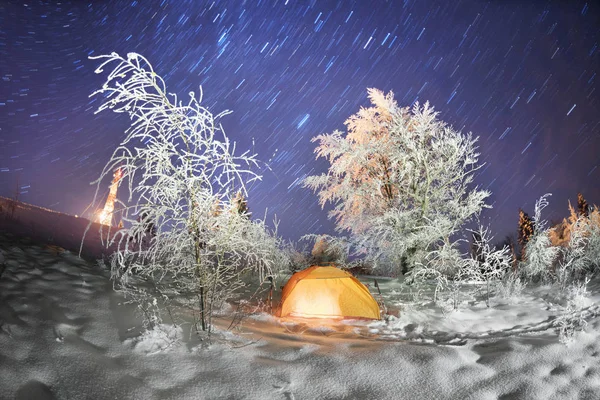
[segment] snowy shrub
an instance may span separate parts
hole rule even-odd
[[[479,168],[476,140],[471,134],[464,135],[438,119],[438,113],[427,103],[421,105],[417,103],[411,108],[399,108],[391,92],[386,94],[376,89],[368,89],[368,96],[373,106],[361,109],[346,120],[347,134],[340,131],[316,136],[313,141],[319,143],[315,151],[318,157],[324,157],[330,164],[327,173],[306,178],[304,185],[318,193],[321,206],[329,202],[335,206],[328,216],[335,220],[338,232],[350,232],[358,254],[363,254],[374,267],[380,259],[397,264],[405,272],[418,263],[426,263],[425,257],[481,211],[490,192],[470,187],[475,173]]]
[[[469,273],[465,277],[485,283],[486,297],[486,305],[490,307],[490,297],[491,291],[495,288],[494,283],[501,281],[506,273],[510,270],[512,259],[509,247],[505,245],[500,250],[491,245],[493,238],[490,233],[488,228],[479,225],[479,228],[473,232],[474,241],[473,245],[477,250],[475,254],[471,254],[471,259],[466,261]]]
[[[536,214],[535,219],[536,231],[526,247],[524,261],[520,264],[524,274],[530,279],[551,280],[559,285],[560,290],[565,290],[571,282],[580,280],[587,274],[592,271],[600,265],[600,214],[596,211],[586,214],[577,215],[572,206],[568,205],[572,215],[557,227],[549,230],[545,229],[546,222],[540,219],[541,210],[548,204],[546,200],[548,194],[541,197],[536,204]],[[559,234],[556,229],[562,230]]]
[[[433,299],[438,300],[441,293],[447,292],[450,296],[452,308],[457,310],[463,298],[473,298],[473,294],[484,285],[486,306],[490,307],[490,298],[496,287],[496,283],[501,282],[505,275],[510,269],[512,259],[508,245],[498,249],[491,245],[493,239],[488,228],[479,225],[478,229],[472,232],[475,239],[473,244],[477,251],[469,256],[459,253],[458,248],[463,240],[459,239],[453,242],[445,241],[427,254],[425,263],[418,263],[409,274],[410,278],[422,281],[433,281],[436,286]]]
[[[562,289],[565,289],[571,279],[577,279],[593,261],[587,258],[587,239],[585,232],[586,218],[578,218],[571,227],[570,236],[567,246],[560,248],[561,252],[561,256],[556,268],[555,277]]]
[[[562,314],[556,318],[555,326],[558,333],[560,342],[565,343],[571,342],[576,332],[583,330],[587,326],[587,322],[582,314],[582,310],[589,305],[589,302],[587,288],[590,278],[588,277],[582,281],[572,284],[569,288],[567,294],[567,300]]]
[[[434,298],[434,302],[442,304],[445,300],[441,297],[444,293],[449,292],[451,296],[451,300],[453,309],[457,309],[460,302],[460,286],[462,282],[459,277],[460,272],[464,265],[464,259],[456,248],[456,243],[444,242],[441,246],[429,252],[425,257],[425,263],[418,262],[412,271],[411,270],[408,278],[417,281],[432,281],[435,283]]]
[[[411,275],[411,279],[412,279],[418,283],[425,283],[429,281],[433,282],[435,286],[434,292],[432,301],[437,302],[441,300],[441,296],[443,292],[447,290],[448,286],[448,277],[437,269],[432,267],[428,264],[418,264],[415,272]],[[422,300],[416,297],[413,300],[415,301]],[[423,292],[419,290],[418,294],[422,294]]]
[[[565,246],[560,247],[561,251],[561,256],[557,265],[556,272],[556,279],[563,291],[571,281],[576,281],[594,272],[600,264],[600,216],[596,210],[587,216],[583,215],[571,220],[568,229],[568,241]]]
[[[540,278],[543,280],[549,279],[551,272],[551,267],[557,258],[560,249],[552,245],[546,231],[534,234],[533,236],[526,246],[526,260],[521,264],[524,274],[531,279],[536,279]]]
[[[496,294],[505,299],[512,301],[516,301],[519,297],[525,287],[525,283],[521,276],[521,274],[515,271],[508,271],[502,279],[496,282]]]
[[[552,244],[550,239],[549,232],[546,228],[546,221],[541,219],[541,212],[548,204],[547,198],[551,194],[545,194],[536,201],[534,221],[535,227],[535,231],[527,243],[524,249],[523,261],[521,262],[520,266],[525,276],[529,279],[537,279],[546,280],[550,278],[552,273],[552,268],[559,254],[560,249]]]
[[[241,277],[248,272],[255,271],[261,280],[271,275],[271,269],[281,258],[278,238],[265,227],[264,221],[254,221],[240,204],[240,193],[245,196],[245,183],[261,178],[250,169],[258,164],[253,154],[235,155],[235,144],[230,142],[218,121],[229,111],[215,116],[200,104],[201,100],[192,93],[186,103],[179,101],[176,95],[167,93],[164,81],[154,71],[146,59],[132,52],[125,58],[113,53],[90,58],[104,60],[95,73],[102,73],[106,65],[113,67],[101,89],[95,92],[103,101],[96,112],[107,110],[127,114],[132,121],[123,139],[105,166],[98,180],[95,198],[96,203],[101,183],[118,169],[123,173],[119,185],[126,186],[128,198],[116,200],[115,213],[121,216],[124,226],[120,228],[103,227],[101,233],[107,240],[107,246],[117,248],[111,260],[112,274],[116,287],[142,305],[156,297],[162,300],[175,299],[192,310],[204,330],[211,330],[213,313],[243,285]]]
[[[597,207],[594,207],[594,211],[590,213],[588,218],[587,233],[587,243],[586,256],[590,263],[589,268],[594,271],[600,268],[600,212]]]

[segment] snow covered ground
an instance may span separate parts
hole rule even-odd
[[[489,309],[481,302],[449,312],[425,303],[406,306],[411,296],[397,281],[378,278],[386,305],[398,312],[399,317],[377,322],[347,322],[321,321],[317,326],[308,321],[279,320],[264,313],[248,317],[231,332],[226,331],[231,319],[222,317],[216,323],[221,329],[210,343],[190,339],[188,327],[164,326],[162,330],[142,333],[135,309],[114,292],[107,271],[60,248],[33,243],[0,233],[0,399],[423,399],[600,399],[600,317],[591,317],[585,331],[567,345],[561,344],[552,326],[557,311],[550,288],[527,291],[516,303],[493,298],[493,307]],[[596,304],[600,304],[600,285],[595,281],[590,284],[589,314],[596,314]],[[372,285],[372,278],[363,278],[364,282]]]

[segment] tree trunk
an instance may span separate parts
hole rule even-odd
[[[270,275],[268,278],[270,282],[270,285],[268,297],[268,301],[269,311],[271,315],[273,313],[272,300],[273,295],[274,283],[273,279]]]
[[[204,287],[200,287],[200,306],[201,322],[201,326],[203,331],[206,331],[205,312],[204,290]]]

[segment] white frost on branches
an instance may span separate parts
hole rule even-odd
[[[545,221],[541,220],[541,212],[548,204],[546,198],[551,194],[545,194],[536,203],[534,222],[536,228],[533,235],[525,247],[524,259],[520,266],[527,277],[535,279],[539,278],[552,281],[559,284],[560,291],[566,291],[570,284],[578,284],[588,273],[593,272],[600,264],[600,216],[596,210],[587,216],[583,215],[576,216],[572,209],[572,216],[569,220],[567,228],[569,235],[569,240],[561,245],[553,245],[551,237],[556,235],[553,228],[547,230]]]
[[[587,326],[587,322],[583,315],[582,310],[590,305],[589,293],[587,288],[590,278],[589,276],[580,282],[576,282],[569,286],[567,293],[566,305],[565,305],[562,313],[557,317],[555,326],[558,333],[560,342],[565,344],[573,341],[576,334],[581,331]]]
[[[375,264],[384,259],[397,265],[401,263],[411,266],[423,261],[429,251],[446,241],[485,207],[485,199],[491,194],[487,191],[470,188],[474,174],[479,168],[476,140],[471,134],[464,135],[438,119],[438,115],[428,103],[421,105],[417,103],[411,108],[399,108],[390,91],[387,95],[378,89],[367,89],[373,107],[362,108],[345,122],[347,134],[337,130],[331,134],[322,134],[315,137],[317,158],[322,157],[331,163],[327,173],[306,178],[304,185],[318,193],[321,206],[329,202],[335,206],[328,216],[336,220],[338,232],[348,231],[353,234],[359,251],[365,253]]]
[[[493,291],[504,278],[511,266],[511,255],[508,245],[498,249],[491,245],[493,238],[488,228],[479,225],[478,229],[474,231],[474,247],[478,250],[468,258],[458,251],[461,240],[451,243],[444,243],[427,254],[425,263],[419,263],[412,274],[412,278],[420,281],[433,280],[436,285],[434,296],[435,301],[439,300],[440,296],[443,292],[450,292],[452,308],[457,309],[461,301],[461,296],[466,289],[484,285],[486,306],[490,307],[490,298]]]
[[[471,254],[471,259],[464,260],[467,266],[465,276],[469,279],[476,281],[485,283],[486,297],[486,305],[490,308],[490,298],[491,292],[495,287],[494,283],[498,283],[502,282],[505,276],[510,269],[512,260],[510,249],[506,244],[500,250],[491,245],[493,238],[488,228],[479,225],[478,229],[473,232],[475,254]]]
[[[525,259],[521,266],[525,275],[531,278],[536,278],[547,279],[551,273],[551,267],[556,260],[560,250],[557,246],[552,246],[548,230],[545,229],[547,222],[541,218],[541,212],[548,204],[547,198],[552,194],[545,194],[536,201],[535,208],[535,212],[533,220],[535,224],[535,229],[534,233],[526,245],[524,251],[524,255]]]
[[[564,288],[570,279],[580,279],[588,273],[596,270],[600,265],[600,214],[596,209],[587,216],[579,215],[571,224],[569,228],[570,234],[568,245],[561,249],[561,257],[556,270],[556,277],[558,281]]]
[[[118,185],[127,187],[128,200],[118,199],[115,210],[125,223],[123,228],[108,234],[108,244],[117,248],[111,261],[116,286],[138,301],[143,303],[148,296],[158,296],[164,300],[176,298],[195,299],[187,304],[199,315],[203,329],[210,329],[212,313],[242,285],[241,275],[250,270],[258,271],[260,280],[271,274],[271,268],[279,257],[278,239],[267,230],[263,221],[253,221],[238,208],[236,192],[246,195],[246,184],[261,177],[251,170],[257,163],[255,156],[247,152],[235,156],[236,149],[225,134],[219,120],[228,110],[215,116],[200,104],[201,100],[192,91],[186,104],[178,100],[177,95],[167,93],[164,82],[144,57],[132,52],[125,58],[113,53],[89,58],[103,60],[95,73],[102,73],[104,68],[112,67],[102,88],[92,94],[104,100],[96,112],[107,110],[127,114],[132,122],[123,139],[105,166],[98,180],[95,201],[102,182],[120,167],[123,176]],[[149,282],[150,286],[136,284],[140,279]]]

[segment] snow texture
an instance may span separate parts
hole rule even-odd
[[[158,326],[152,331],[143,332],[135,308],[124,303],[121,295],[113,291],[108,272],[68,251],[21,240],[6,234],[0,236],[0,248],[6,268],[0,280],[0,399],[107,399],[120,398],[143,399],[196,399],[200,398],[265,399],[416,399],[597,399],[600,392],[600,320],[598,316],[599,280],[589,282],[590,295],[585,300],[587,327],[566,345],[560,343],[553,326],[557,314],[551,286],[526,290],[518,303],[495,299],[493,308],[486,307],[484,301],[448,314],[430,304],[409,302],[411,295],[398,280],[378,278],[386,305],[399,311],[399,317],[377,322],[353,321],[340,322],[281,320],[263,313],[247,318],[233,331],[225,331],[231,320],[226,317],[216,319],[217,330],[211,342],[195,340],[186,327]],[[372,278],[362,277],[364,283],[371,284]]]

